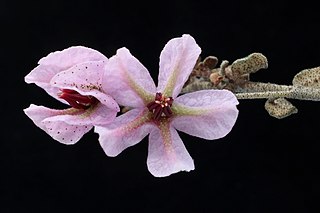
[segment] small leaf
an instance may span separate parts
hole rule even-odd
[[[276,99],[268,99],[265,104],[265,108],[268,112],[270,116],[280,119],[287,117],[298,112],[297,108],[290,103],[289,101],[284,98],[278,98]]]
[[[205,58],[203,62],[204,65],[210,69],[214,69],[218,63],[218,58],[214,56],[209,56]]]
[[[314,67],[316,68],[307,69],[303,70],[294,76],[293,81],[293,85],[298,86],[303,86],[316,88],[320,88],[320,67]]]
[[[231,64],[231,69],[234,74],[241,74],[239,75],[245,74],[254,73],[261,69],[266,69],[268,66],[267,58],[262,54],[260,53],[253,53],[248,56],[244,58],[239,59],[233,62],[232,66]]]

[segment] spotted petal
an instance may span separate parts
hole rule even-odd
[[[211,140],[223,137],[230,132],[234,125],[238,115],[238,111],[236,107],[238,102],[235,96],[232,92],[225,90],[204,90],[186,94],[175,99],[173,110],[176,115],[171,123],[176,129],[191,135]]]
[[[109,94],[114,97],[119,104],[123,106],[138,107],[142,107],[154,99],[154,95],[156,91],[155,85],[147,69],[133,56],[131,54],[128,49],[122,48],[118,50],[116,55],[111,58],[107,64],[106,69],[107,71],[103,80],[103,89]]]
[[[50,81],[51,85],[57,87],[64,88],[68,87],[69,88],[76,88],[81,91],[89,91],[94,89],[98,90],[102,88],[102,79],[104,72],[105,61],[93,61],[89,62],[80,63],[66,70],[60,72],[54,76],[52,78]]]
[[[116,111],[112,110],[104,105],[100,103],[99,103],[93,107],[90,108],[85,110],[81,109],[70,108],[66,110],[58,110],[62,112],[59,116],[55,116],[50,118],[46,120],[50,121],[49,120],[53,122],[58,121],[62,121],[68,124],[73,125],[82,125],[80,126],[89,125],[103,125],[111,123],[115,118],[117,113]]]
[[[101,91],[102,85],[102,79],[104,72],[104,68],[105,64],[104,61],[94,61],[88,62],[78,64],[67,70],[61,72],[57,74],[52,78],[50,82],[52,86],[59,88],[70,89],[74,90],[80,93],[81,95],[92,96],[98,99],[99,101],[110,109],[117,111],[120,111],[119,107],[115,100],[110,96]]]
[[[149,121],[148,110],[144,109],[133,109],[116,118],[113,122],[108,125],[102,126],[95,126],[95,132],[99,134],[99,141],[103,149],[108,156],[116,156],[122,152],[125,149],[136,144],[142,140],[150,131],[150,124],[146,123]]]
[[[53,76],[62,71],[66,70],[79,63],[82,63],[88,61],[95,61],[108,60],[105,56],[97,51],[86,47],[79,46],[75,46],[64,50],[51,53],[47,56],[41,59],[38,63],[39,65],[34,69],[24,78],[27,83],[34,83],[38,86],[44,89],[47,93],[56,98],[56,96],[58,89],[51,86],[50,82]]]
[[[175,129],[171,127],[169,123],[164,123],[166,124],[160,126],[160,128],[153,128],[149,136],[149,143],[147,163],[148,168],[152,175],[159,177],[169,176],[171,174],[176,173],[180,171],[189,171],[194,170],[194,164],[193,160],[186,149],[180,137]]]
[[[157,91],[162,92],[166,96],[172,96],[173,98],[177,97],[192,71],[199,56],[201,51],[200,47],[196,43],[194,39],[189,35],[184,35],[179,38],[175,38],[169,41],[165,46],[161,53],[160,58],[160,69],[158,79],[158,86]]]
[[[34,122],[34,124],[43,130],[53,138],[58,141],[65,144],[73,144],[80,140],[81,137],[90,130],[94,126],[87,124],[89,125],[81,125],[66,123],[64,116],[69,116],[69,120],[72,120],[72,116],[76,119],[78,114],[79,116],[79,112],[75,111],[65,110],[56,110],[48,108],[41,106],[31,105],[26,109],[24,109],[25,114]]]

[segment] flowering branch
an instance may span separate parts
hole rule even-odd
[[[215,68],[219,61],[216,57],[210,56],[201,61],[199,59],[181,93],[186,93],[206,89],[226,89],[232,91],[238,99],[267,99],[265,106],[265,108],[271,116],[278,118],[283,118],[295,113],[298,111],[287,99],[294,99],[305,100],[320,101],[320,67],[304,70],[295,75],[292,85],[281,85],[270,83],[254,82],[250,81],[250,74],[254,73],[262,69],[266,69],[268,67],[268,63],[266,57],[260,53],[253,53],[246,57],[235,61],[230,66],[228,61],[223,60],[219,68]]]
[[[190,171],[194,169],[194,163],[178,133],[183,132],[190,135],[208,140],[213,140],[221,138],[228,134],[234,125],[238,116],[238,99],[267,99],[265,108],[272,117],[283,118],[297,112],[297,109],[285,98],[320,101],[320,67],[303,70],[294,77],[292,85],[281,85],[250,81],[250,74],[254,73],[261,69],[266,69],[268,65],[266,57],[259,53],[254,53],[245,58],[234,61],[231,65],[225,59],[217,69],[218,59],[210,55],[203,62],[199,58],[201,49],[192,36],[186,34],[181,37],[171,39],[165,46],[160,54],[158,86],[156,86],[148,70],[124,47],[117,50],[116,54],[109,59],[101,53],[91,48],[77,46],[54,52],[41,59],[38,64],[25,78],[26,83],[34,83],[43,89],[52,97],[65,104],[66,109],[60,110],[32,104],[24,110],[25,114],[40,128],[56,140],[64,144],[75,144],[92,128],[99,136],[99,142],[106,155],[113,157],[118,155],[126,149],[138,143],[149,134],[147,166],[151,174],[157,177],[164,177],[182,171]],[[118,115],[121,106],[123,114]]]

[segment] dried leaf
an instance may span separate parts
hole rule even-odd
[[[204,65],[210,69],[214,69],[218,63],[218,58],[214,56],[209,56],[205,58],[203,62]]]
[[[316,68],[307,69],[303,70],[297,74],[295,76],[293,79],[293,85],[298,86],[303,86],[316,88],[320,88],[320,67],[314,67]]]
[[[248,56],[244,58],[239,59],[233,62],[232,66],[231,64],[231,69],[234,74],[238,74],[242,75],[245,74],[254,73],[261,69],[265,69],[268,67],[268,63],[267,59],[263,54],[259,53],[253,53]]]
[[[265,108],[268,112],[270,116],[280,119],[284,118],[291,115],[292,114],[294,114],[298,112],[297,108],[290,103],[289,101],[284,98],[279,98],[275,99],[268,99],[265,104]]]

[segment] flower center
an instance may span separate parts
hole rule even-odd
[[[71,106],[77,109],[87,109],[91,106],[97,103],[98,101],[95,97],[91,96],[86,96],[82,95],[76,91],[69,89],[63,89],[62,88],[61,93],[58,94],[59,98],[61,98],[67,101],[70,105]]]
[[[173,98],[171,97],[166,97],[160,93],[156,93],[155,100],[147,105],[147,107],[149,110],[149,111],[153,113],[153,118],[156,120],[160,120],[161,117],[171,117],[172,115],[172,111],[170,107],[171,107],[173,102]]]

